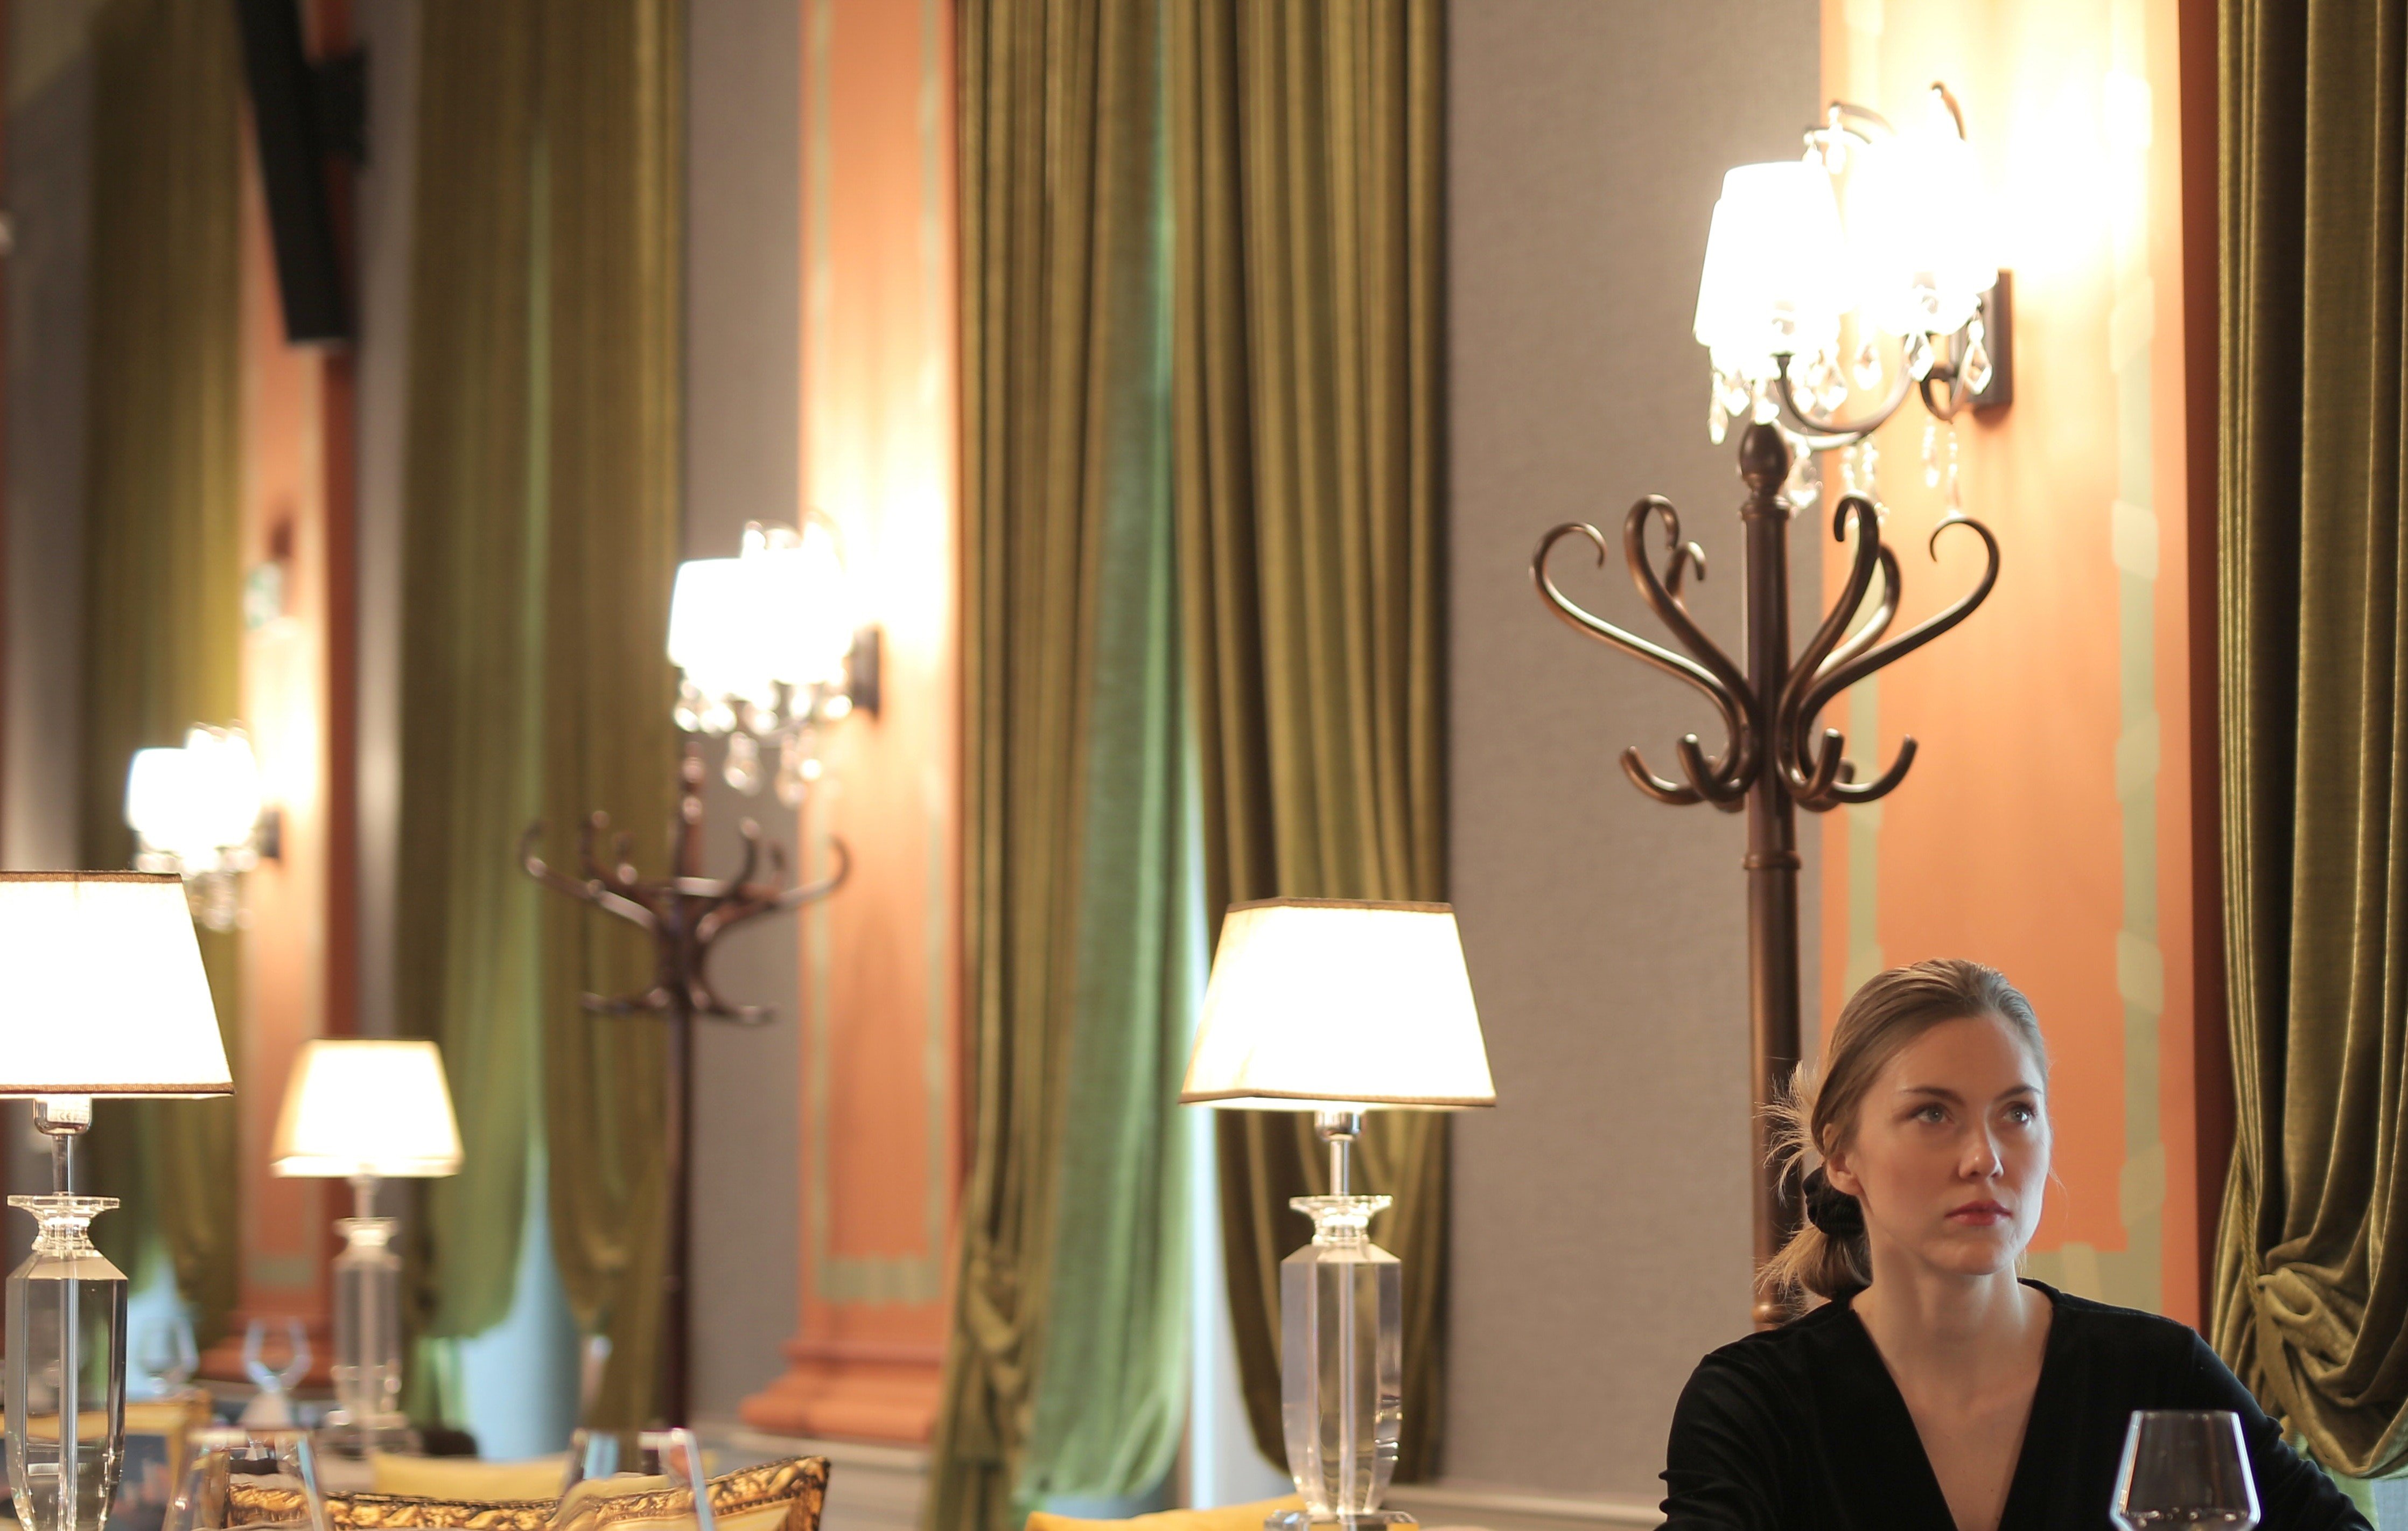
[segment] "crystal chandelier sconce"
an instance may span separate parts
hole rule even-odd
[[[1998,266],[1988,207],[1958,105],[1943,84],[1927,93],[1920,121],[1901,132],[1870,108],[1837,102],[1806,135],[1803,159],[1739,166],[1727,172],[1713,218],[1693,333],[1712,358],[1709,437],[1720,445],[1734,422],[1775,424],[1784,434],[1799,469],[1787,487],[1794,504],[1810,505],[1817,489],[1811,453],[1860,442],[1916,393],[1939,422],[2012,402],[2010,279]],[[1846,412],[1858,393],[1879,401],[1858,413]]]
[[[136,836],[136,869],[181,877],[194,917],[212,931],[228,931],[247,923],[236,880],[263,859],[280,856],[280,815],[265,805],[261,772],[249,736],[239,724],[224,727],[195,723],[181,747],[136,751],[128,769],[124,818]]]
[[[693,560],[680,565],[672,597],[668,654],[681,673],[674,722],[685,734],[725,737],[724,780],[737,790],[753,795],[765,785],[764,746],[774,746],[776,795],[789,808],[798,807],[823,769],[817,748],[822,730],[858,709],[875,715],[879,708],[880,629],[858,622],[838,535],[831,521],[814,512],[800,530],[749,522],[738,558]]]

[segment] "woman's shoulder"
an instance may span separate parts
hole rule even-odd
[[[1773,1328],[1755,1331],[1713,1350],[1701,1359],[1696,1371],[1698,1376],[1713,1374],[1753,1376],[1784,1375],[1827,1363],[1834,1353],[1845,1348],[1849,1328],[1855,1322],[1846,1301],[1824,1302],[1801,1315]]]
[[[2220,1371],[2206,1342],[2190,1324],[2163,1315],[2114,1305],[2064,1292],[2027,1278],[2024,1282],[2048,1295],[2054,1309],[2051,1347],[2072,1346],[2095,1361],[2102,1360],[2161,1376],[2191,1377],[2203,1366]]]

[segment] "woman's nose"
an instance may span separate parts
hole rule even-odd
[[[2002,1170],[2002,1159],[1987,1133],[1977,1133],[1969,1146],[1964,1161],[1964,1172],[1971,1178],[1991,1178]]]

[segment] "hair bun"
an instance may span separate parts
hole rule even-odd
[[[1861,1205],[1857,1198],[1832,1186],[1821,1166],[1807,1174],[1803,1182],[1805,1209],[1809,1222],[1828,1238],[1850,1242],[1864,1236],[1865,1228]]]

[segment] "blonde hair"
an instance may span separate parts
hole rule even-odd
[[[2049,1060],[2034,1009],[2026,996],[1994,968],[1963,959],[1934,959],[1884,971],[1864,983],[1847,1001],[1831,1033],[1819,1070],[1799,1066],[1783,1098],[1769,1109],[1775,1122],[1776,1154],[1784,1166],[1784,1184],[1797,1188],[1810,1150],[1818,1160],[1845,1146],[1853,1137],[1861,1102],[1883,1069],[1907,1045],[1940,1023],[1972,1017],[1996,1018],[2026,1048],[2045,1082]],[[1810,1218],[1756,1276],[1760,1295],[1838,1297],[1865,1288],[1872,1281],[1869,1242],[1860,1225],[1836,1236]],[[1852,1201],[1834,1189],[1819,1195]]]

